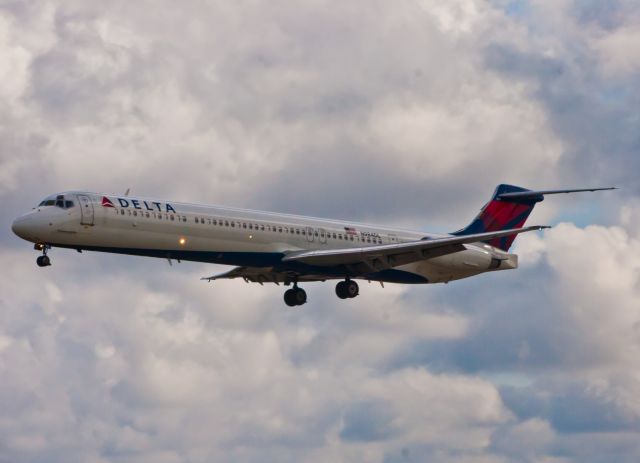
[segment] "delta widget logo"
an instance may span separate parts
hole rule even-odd
[[[110,199],[105,196],[103,196],[102,201],[102,203],[101,203],[103,207],[114,208],[115,208],[114,204],[112,203]]]

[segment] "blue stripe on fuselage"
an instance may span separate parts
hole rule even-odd
[[[396,269],[387,269],[377,272],[361,275],[353,275],[345,266],[338,266],[328,267],[314,266],[298,262],[282,262],[283,253],[239,252],[191,251],[178,249],[174,250],[164,250],[133,248],[82,246],[50,244],[56,247],[141,256],[237,266],[258,267],[273,267],[275,271],[290,271],[301,274],[314,275],[325,275],[330,278],[343,278],[348,275],[364,279],[396,283],[415,284],[428,283],[428,280],[420,275]]]

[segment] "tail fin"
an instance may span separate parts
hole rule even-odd
[[[513,185],[501,184],[496,189],[490,201],[483,207],[478,215],[468,227],[451,234],[460,236],[479,233],[521,228],[530,214],[536,203],[543,201],[545,195],[594,191],[611,190],[618,189],[614,187],[548,190],[540,190],[534,191]],[[503,250],[507,251],[517,235],[511,235],[506,237],[490,239],[486,243]]]
[[[498,231],[509,229],[521,228],[534,208],[535,204],[544,200],[543,194],[512,185],[500,184],[496,189],[491,199],[482,209],[470,225],[451,234],[460,236],[478,233]],[[511,235],[505,237],[497,238],[487,241],[487,244],[506,251],[509,249],[517,235]],[[509,198],[508,193],[523,193]]]

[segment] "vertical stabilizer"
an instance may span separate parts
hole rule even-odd
[[[461,236],[471,234],[521,228],[524,224],[532,211],[536,203],[544,200],[543,194],[537,194],[521,187],[501,183],[496,189],[491,199],[482,209],[470,225],[451,234]],[[492,239],[486,243],[505,251],[509,249],[517,235]],[[500,196],[508,193],[525,193],[521,196],[507,197]]]

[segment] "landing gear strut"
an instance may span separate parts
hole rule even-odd
[[[356,282],[349,279],[344,280],[346,281],[341,281],[337,283],[335,291],[337,296],[342,299],[352,298],[356,297],[359,293],[359,287]]]
[[[43,254],[37,258],[36,262],[39,267],[43,267],[50,266],[51,264],[50,258],[47,256],[47,252],[50,248],[51,246],[47,244],[37,243],[34,247],[34,249],[38,250],[42,250]]]
[[[294,283],[294,287],[285,291],[284,296],[284,300],[287,305],[291,307],[305,304],[307,301],[307,295],[305,291],[297,286],[297,283]]]

